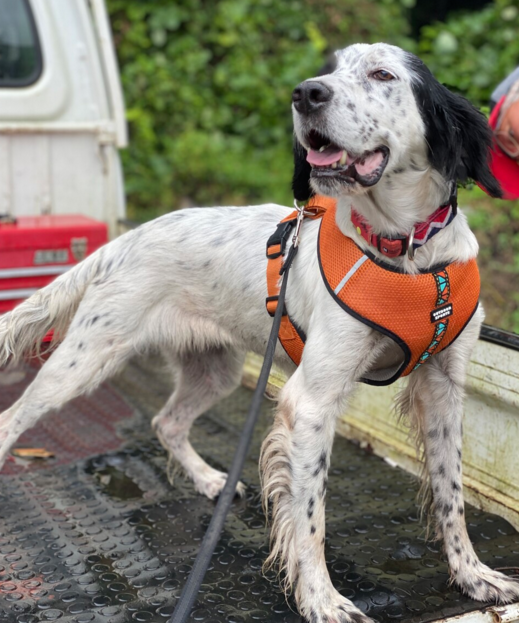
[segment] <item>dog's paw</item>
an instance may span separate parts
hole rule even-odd
[[[209,467],[201,473],[197,473],[193,478],[195,489],[200,493],[212,500],[219,496],[225,485],[227,478],[227,474],[219,471]],[[242,482],[238,482],[236,489],[236,493],[239,497],[243,497],[245,495],[246,487]]]
[[[308,603],[300,604],[300,610],[305,620],[309,623],[373,623],[373,620],[360,611],[353,603],[339,594],[336,590],[334,593],[326,598],[321,600],[321,604],[311,600],[314,603]]]
[[[483,602],[492,602],[498,604],[504,604],[513,602],[519,600],[519,581],[494,570],[479,562],[477,566],[472,569],[461,577],[455,577],[454,581],[460,588],[465,593],[475,600]]]

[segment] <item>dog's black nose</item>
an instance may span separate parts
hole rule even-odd
[[[303,114],[307,114],[325,106],[330,102],[333,96],[333,91],[322,83],[317,81],[305,81],[298,85],[294,90],[292,96],[292,100],[297,111]]]

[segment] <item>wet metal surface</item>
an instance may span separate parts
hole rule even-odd
[[[105,442],[119,447],[93,457],[64,462],[58,441],[54,445],[58,464],[42,469],[34,462],[30,471],[22,471],[21,463],[0,475],[0,622],[27,623],[57,620],[78,623],[116,623],[139,621],[164,622],[171,614],[215,505],[195,493],[191,484],[179,476],[172,487],[166,479],[166,455],[149,431],[149,421],[169,395],[171,385],[156,361],[131,364],[120,377],[84,401],[81,416],[87,419],[102,410],[107,396],[111,396]],[[417,519],[415,479],[342,439],[337,439],[332,460],[327,507],[326,559],[336,588],[377,621],[431,621],[480,607],[448,585],[447,569],[437,544],[425,542],[424,528]],[[264,577],[260,570],[267,553],[267,535],[259,497],[257,466],[259,444],[270,422],[271,403],[267,403],[242,480],[247,484],[247,498],[235,502],[192,617],[192,621],[230,623],[262,621],[276,623],[295,623],[301,621],[286,602],[273,575]],[[215,468],[227,468],[252,394],[242,388],[198,421],[192,432],[192,443]],[[496,568],[516,565],[519,555],[519,535],[502,519],[468,507],[469,533],[482,560]],[[66,407],[58,416],[65,419],[77,417],[77,407]],[[40,428],[39,446],[51,444]],[[65,437],[63,445],[70,454],[70,444]]]

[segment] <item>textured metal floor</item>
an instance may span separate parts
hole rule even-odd
[[[170,386],[157,361],[130,364],[123,374],[91,397],[79,399],[24,436],[24,445],[43,445],[56,453],[56,459],[43,464],[10,463],[0,477],[0,622],[72,621],[76,623],[103,622],[164,621],[169,617],[193,561],[214,506],[179,476],[173,488],[165,479],[166,456],[149,431],[149,420],[169,394]],[[333,454],[327,505],[326,559],[336,587],[377,621],[430,621],[480,607],[448,586],[446,565],[435,544],[426,542],[415,504],[417,484],[412,477],[342,439],[337,439]],[[259,444],[270,421],[271,404],[267,402],[243,479],[248,486],[246,500],[236,501],[191,620],[232,623],[257,621],[295,623],[301,620],[288,606],[273,577],[263,577],[260,570],[267,552],[265,522],[260,506],[257,467]],[[229,464],[251,394],[242,388],[198,421],[192,433],[193,444],[210,463],[222,470]],[[470,535],[481,558],[493,567],[507,567],[518,563],[519,535],[501,518],[469,508],[467,514]],[[24,378],[0,378],[2,409],[20,393],[35,371],[27,367]]]

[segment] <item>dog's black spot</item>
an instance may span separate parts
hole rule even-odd
[[[359,613],[352,611],[348,611],[347,615],[351,621],[351,623],[366,623],[368,619],[361,613]]]
[[[400,131],[396,131],[395,133],[398,138],[401,138],[402,135]]]
[[[453,490],[456,491],[460,491],[460,487],[458,483],[454,481],[452,481],[451,485]]]
[[[79,342],[78,346],[78,350],[80,350],[80,351],[84,350],[85,346],[83,342]]]
[[[98,315],[97,315],[93,317],[92,318],[90,322],[91,327],[92,326],[99,320],[100,316]]]
[[[358,124],[359,122],[359,118],[355,115],[354,114],[353,119],[354,124]]]
[[[315,611],[313,610],[311,610],[310,615],[310,623],[319,623],[317,615]]]
[[[453,526],[453,522],[451,521],[449,521],[445,524],[447,529],[452,528]]]
[[[325,498],[326,494],[327,488],[328,479],[324,477],[323,484],[320,494],[321,498]]]
[[[457,454],[459,459],[463,458],[462,457],[462,454],[461,449],[457,448]]]
[[[313,474],[314,477],[318,476],[321,471],[325,471],[327,466],[327,457],[326,452],[323,451],[320,456],[318,460],[317,466]]]
[[[440,465],[438,469],[438,471],[439,475],[444,476],[445,476],[445,469],[444,465]]]
[[[458,513],[460,516],[464,515],[464,508],[461,506],[459,506],[458,509]]]
[[[352,111],[355,111],[356,109],[356,107],[354,103],[350,101],[348,101],[347,106],[348,109]]]
[[[392,93],[393,89],[390,87],[386,87],[383,92],[386,99],[389,99]]]
[[[204,262],[202,266],[204,268],[208,268],[210,266],[211,262],[212,261],[208,260]]]
[[[461,550],[458,546],[457,548],[456,546],[455,551],[457,555],[461,555]]]
[[[460,539],[459,535],[455,534],[457,535],[454,535],[454,538],[455,542],[459,542],[460,540]]]
[[[405,170],[405,168],[404,167],[400,167],[395,169],[394,168],[394,173],[396,174],[400,174],[404,172]]]
[[[312,525],[310,530],[310,534],[312,535],[315,534],[316,530],[315,526],[313,525]]]
[[[447,439],[449,435],[449,431],[450,433],[448,426],[444,426],[443,429],[443,435],[444,439]]]
[[[451,513],[453,509],[453,505],[451,504],[444,504],[442,511],[443,516],[446,517]]]
[[[317,424],[313,426],[314,431],[317,432],[317,433],[322,431],[323,429],[323,425],[321,424]]]
[[[72,368],[76,366],[77,364],[77,362],[75,361],[73,361],[69,364],[69,368]]]

